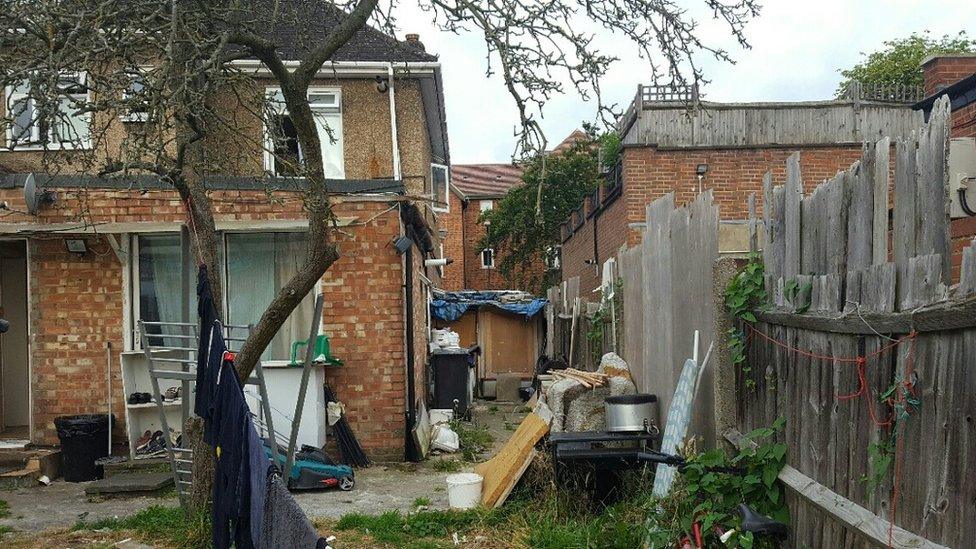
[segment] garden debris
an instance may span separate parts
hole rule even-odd
[[[579,382],[587,388],[602,387],[607,385],[610,376],[599,372],[587,372],[572,368],[568,368],[564,370],[556,370],[551,373],[558,379],[572,379]]]
[[[434,449],[450,453],[457,452],[460,448],[460,440],[459,435],[446,424],[435,425],[433,429],[433,433],[430,446]]]
[[[536,454],[534,445],[549,432],[549,423],[534,413],[529,413],[512,436],[498,454],[490,460],[475,467],[475,472],[484,477],[481,501],[483,505],[490,508],[502,505],[525,471]]]

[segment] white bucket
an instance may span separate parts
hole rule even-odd
[[[448,476],[446,480],[448,487],[448,497],[450,509],[471,509],[477,507],[480,502],[481,498],[483,479],[481,475],[473,473],[459,473]]]

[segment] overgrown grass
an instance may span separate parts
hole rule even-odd
[[[11,513],[8,502],[4,500],[0,500],[0,518],[4,518],[9,517]],[[13,528],[5,525],[0,525],[0,536],[13,531]]]
[[[480,454],[486,451],[494,441],[494,437],[488,430],[487,426],[471,422],[471,423],[454,419],[450,423],[450,427],[458,434],[460,450],[465,461],[476,461]]]
[[[443,472],[458,472],[463,468],[464,464],[463,462],[457,459],[442,459],[433,461],[432,466],[436,471]]]
[[[189,516],[179,507],[151,506],[128,517],[108,519],[92,522],[79,522],[74,526],[74,530],[131,530],[139,534],[142,541],[159,542],[181,549],[205,549],[211,547],[211,526],[209,512],[204,512]]]

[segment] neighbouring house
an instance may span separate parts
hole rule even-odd
[[[468,290],[496,290],[519,289],[517,282],[505,278],[496,268],[499,251],[481,248],[480,241],[484,237],[486,228],[480,220],[482,212],[493,209],[509,190],[522,184],[523,169],[517,164],[488,163],[484,164],[455,164],[451,166],[451,191],[449,212],[442,217],[442,228],[447,229],[443,244],[445,257],[453,258],[453,263],[444,269],[444,289],[451,291]],[[577,129],[546,153],[555,154],[566,151],[577,141],[588,138],[585,133]],[[544,270],[545,266],[539,265],[538,270]]]
[[[637,95],[617,126],[624,148],[617,166],[609,168],[605,184],[585,200],[562,227],[562,280],[579,277],[580,295],[587,295],[600,285],[603,263],[615,256],[622,245],[633,246],[639,243],[648,203],[672,191],[679,206],[690,202],[700,191],[711,190],[720,209],[720,251],[727,253],[748,251],[747,196],[755,192],[760,218],[763,175],[770,170],[777,181],[785,179],[785,158],[799,150],[807,190],[860,159],[862,142],[884,136],[906,136],[921,123],[921,116],[906,102],[889,102],[862,96],[827,101],[760,103],[715,103],[700,100],[696,87],[669,87],[639,86]]]
[[[450,162],[439,61],[411,34],[402,42],[366,26],[328,61],[312,86],[317,100],[312,106],[337,135],[335,142],[323,135],[322,153],[335,197],[336,237],[342,257],[327,271],[318,288],[326,297],[321,332],[331,338],[331,352],[345,364],[327,368],[323,377],[344,404],[351,428],[373,459],[403,459],[412,405],[425,399],[430,288],[441,285],[439,268],[425,266],[424,260],[439,257],[438,217],[447,207]],[[177,193],[154,177],[81,177],[68,171],[45,173],[47,153],[29,143],[15,144],[9,131],[0,138],[0,273],[0,312],[12,325],[2,340],[0,438],[26,438],[39,446],[58,443],[53,420],[62,415],[104,412],[110,404],[118,420],[127,416],[121,362],[140,353],[139,321],[180,321],[192,307],[196,266],[188,251],[187,217]],[[253,324],[290,275],[303,255],[307,223],[300,198],[303,180],[290,177],[261,146],[236,150],[214,137],[204,144],[205,153],[238,159],[237,167],[205,177],[213,201],[225,275],[224,318],[236,324]],[[287,366],[292,342],[307,339],[314,299],[309,295],[274,338],[262,362],[267,369]],[[228,101],[225,108],[235,109],[243,133],[250,132],[259,144],[266,129],[248,106]],[[342,16],[337,14],[309,23],[304,40],[324,37]],[[253,70],[256,83],[274,94],[274,82],[256,61],[241,60],[242,67]],[[283,26],[274,30],[285,40],[284,54],[301,52],[299,36]],[[31,178],[49,200],[27,205],[24,184]],[[121,119],[111,122],[120,136],[138,119]],[[406,234],[413,243],[399,251],[391,242]],[[1,109],[20,99],[10,89]],[[127,434],[124,424],[116,428],[116,441]],[[84,129],[85,117],[68,113]]]
[[[953,249],[952,265],[953,271],[953,280],[958,281],[964,247],[969,245],[976,236],[976,54],[933,55],[922,62],[925,98],[914,106],[928,118],[936,99],[944,95],[950,98],[951,117],[950,122],[949,187],[952,221],[950,227]]]

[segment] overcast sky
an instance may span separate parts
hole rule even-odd
[[[927,30],[935,36],[967,30],[971,38],[976,36],[976,0],[759,0],[764,5],[760,15],[745,30],[752,49],[742,50],[706,12],[700,19],[707,42],[727,48],[737,64],[718,63],[702,56],[700,61],[710,82],[702,90],[708,100],[725,101],[817,100],[831,98],[840,78],[838,70],[856,64],[864,53],[880,48],[884,40],[906,36],[913,32]],[[404,33],[418,32],[428,51],[439,55],[442,62],[452,163],[509,162],[515,145],[514,133],[518,118],[514,104],[499,77],[485,77],[485,49],[482,41],[473,33],[458,35],[437,32],[426,15],[404,1],[398,15],[401,40]],[[602,82],[605,101],[625,105],[631,101],[638,83],[650,83],[648,64],[637,57],[631,42],[606,34],[598,36],[601,51],[621,58]],[[544,110],[543,127],[550,144],[556,143],[585,121],[594,119],[596,109],[573,93],[551,99]],[[698,14],[705,0],[676,0]]]

